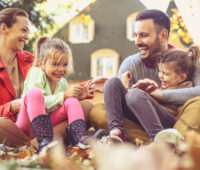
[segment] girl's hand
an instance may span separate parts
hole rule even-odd
[[[144,80],[140,80],[135,84],[131,87],[131,89],[136,88],[138,88],[146,92],[146,93],[150,93],[156,89],[158,88],[158,84],[154,81],[149,79],[142,79]]]
[[[71,97],[79,98],[79,97],[82,93],[83,87],[82,87],[79,85],[73,85],[69,87],[68,87],[64,93],[64,97],[65,99]]]
[[[87,82],[88,83],[84,85],[82,91],[82,92],[79,97],[79,100],[83,100],[89,98],[93,98],[94,96],[94,92],[98,90],[97,89],[92,87],[93,84],[95,84],[91,81],[93,80],[91,80]]]
[[[82,100],[92,98],[94,97],[94,91],[96,91],[96,89],[89,89],[85,87],[84,87],[81,94],[78,98],[80,100]]]
[[[12,101],[11,100],[10,112],[14,114],[14,115],[18,113],[20,110],[20,109],[22,102],[22,98],[18,99],[16,99]]]
[[[123,73],[121,79],[123,84],[126,89],[129,89],[130,87],[130,83],[132,79],[132,77],[133,77],[131,72],[129,71],[127,71]]]

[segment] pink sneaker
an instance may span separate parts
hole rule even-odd
[[[100,141],[102,144],[123,144],[124,142],[123,141],[119,136],[115,135],[109,135],[107,136],[103,136]]]
[[[111,130],[110,133],[111,136],[116,136],[120,138],[123,142],[125,141],[125,137],[123,132],[120,131],[122,130],[120,130],[116,128],[116,129]]]

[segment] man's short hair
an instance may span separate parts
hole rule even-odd
[[[142,11],[136,16],[136,21],[147,19],[153,19],[154,23],[159,26],[160,26],[161,30],[163,28],[167,29],[168,33],[169,36],[170,30],[170,20],[167,14],[159,10],[155,9],[146,9]]]

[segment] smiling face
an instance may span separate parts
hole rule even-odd
[[[156,28],[154,23],[153,20],[154,19],[143,19],[145,20],[140,20],[136,21],[135,26],[134,34],[135,38],[135,43],[138,48],[139,48],[141,57],[143,59],[145,59],[154,54],[158,52],[160,52],[161,48],[161,42],[158,33],[156,32]]]
[[[28,40],[29,28],[29,21],[27,17],[21,16],[17,16],[16,19],[16,21],[10,28],[8,27],[5,28],[6,40],[6,45],[14,52],[16,52],[22,50],[26,41]]]
[[[162,89],[165,89],[171,87],[169,88],[177,86],[185,80],[186,80],[187,75],[183,73],[181,74],[177,74],[174,69],[174,64],[173,62],[169,62],[167,63],[160,63],[158,64],[159,70],[159,71],[158,75],[161,81],[161,85]]]
[[[42,63],[42,68],[46,74],[48,79],[51,85],[52,84],[57,82],[63,77],[64,77],[67,72],[69,60],[68,57],[68,53],[62,53],[59,51],[58,50],[55,54],[55,56],[46,60],[45,63]]]

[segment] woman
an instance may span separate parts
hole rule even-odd
[[[34,60],[34,56],[30,53],[23,50],[24,44],[28,40],[29,28],[29,23],[28,14],[24,10],[16,8],[7,8],[0,11],[0,143],[5,142],[10,146],[23,145],[25,142],[31,140],[24,132],[17,128],[14,122],[16,121],[18,113],[20,109],[22,100],[20,97],[23,91],[24,80]],[[58,135],[63,134],[67,126],[67,122],[62,122],[54,128],[54,134]],[[88,113],[93,105],[87,102],[82,103],[84,113]]]
[[[28,39],[29,27],[28,14],[24,11],[20,9],[14,8],[6,8],[0,12],[0,80],[1,78],[0,85],[0,116],[8,118],[0,118],[0,142],[5,139],[11,141],[12,144],[15,140],[17,142],[14,144],[19,144],[24,141],[28,140],[27,136],[17,128],[13,122],[15,122],[21,105],[21,99],[17,99],[20,97],[23,87],[23,83],[27,73],[32,64],[34,60],[34,56],[30,53],[26,51],[22,51],[24,44]],[[19,140],[17,139],[19,135]]]

